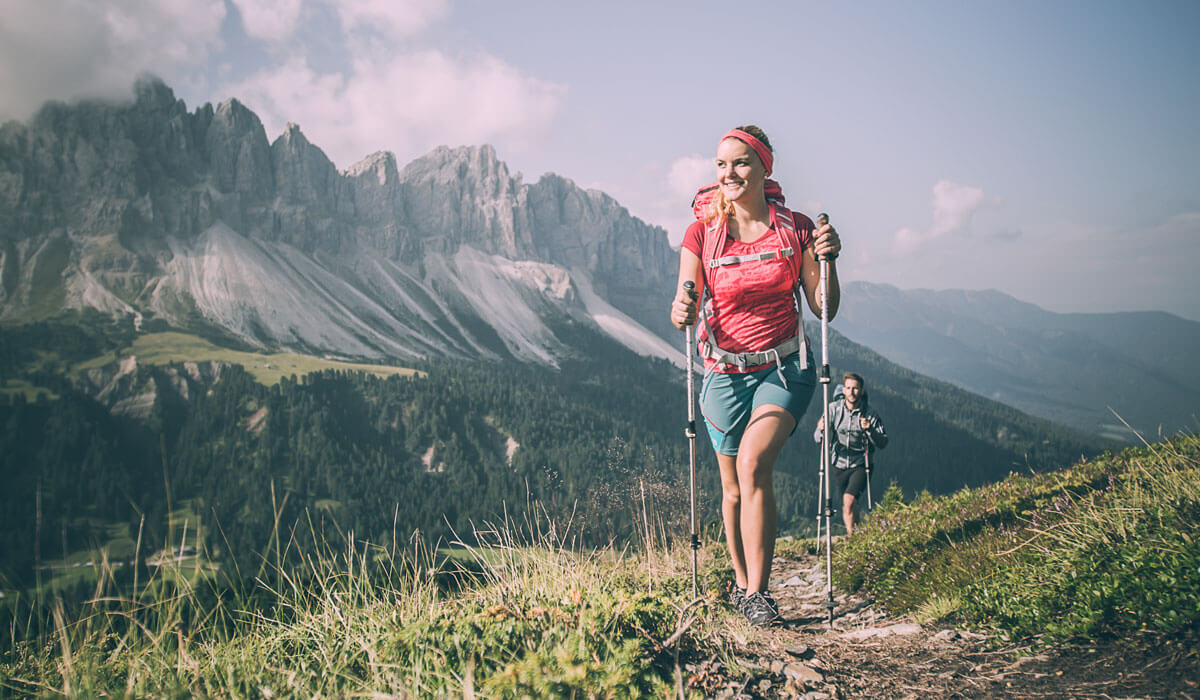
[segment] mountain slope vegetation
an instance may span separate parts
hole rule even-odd
[[[846,588],[865,588],[894,611],[918,613],[926,619],[952,616],[1010,639],[1035,637],[1050,642],[1107,635],[1125,636],[1148,630],[1166,634],[1195,633],[1200,616],[1200,538],[1195,537],[1195,524],[1200,516],[1200,439],[1192,435],[1079,463],[1070,468],[1031,475],[1013,475],[997,483],[906,506],[900,502],[876,512],[861,533],[835,554],[836,580]]]
[[[642,522],[642,499],[657,530],[680,533],[687,504],[684,381],[674,365],[637,356],[584,324],[566,325],[555,333],[593,351],[551,370],[529,364],[444,361],[419,363],[419,373],[385,378],[341,369],[283,378],[268,386],[241,366],[212,361],[155,365],[127,354],[141,341],[132,326],[94,318],[90,322],[11,327],[0,344],[4,375],[56,394],[27,402],[24,390],[8,391],[0,405],[0,467],[6,483],[3,512],[4,576],[16,588],[33,584],[35,567],[62,566],[75,551],[103,549],[116,525],[128,544],[144,524],[147,545],[166,547],[168,514],[187,509],[193,546],[220,560],[264,552],[275,523],[313,523],[318,536],[351,530],[366,541],[391,542],[419,531],[432,542],[470,531],[474,522],[536,502],[556,517],[572,517],[579,541],[596,544],[627,539]],[[910,497],[924,490],[944,492],[1002,477],[1011,471],[1040,470],[1107,447],[1102,441],[1028,417],[897,367],[835,336],[837,357],[870,378],[871,400],[887,422],[893,443],[878,459],[877,488],[894,479]],[[810,434],[820,411],[816,398],[778,465],[777,487],[781,526],[795,532],[811,527],[818,455]],[[700,437],[702,519],[715,527],[719,483],[704,436]]]
[[[357,541],[314,543],[293,566],[263,567],[252,590],[184,571],[160,572],[132,593],[104,565],[91,603],[74,613],[55,610],[13,619],[11,604],[3,609],[15,640],[0,655],[0,690],[20,695],[349,695],[368,694],[641,697],[671,694],[702,698],[738,689],[758,697],[830,688],[821,660],[786,627],[751,630],[718,601],[729,575],[719,541],[707,541],[701,557],[701,598],[692,599],[687,572],[690,551],[650,537],[641,551],[563,547],[564,531],[549,520],[486,522],[474,544],[462,543],[463,564],[433,557],[415,541],[385,547]],[[1197,664],[1195,628],[1200,619],[1200,545],[1189,531],[1200,504],[1200,439],[1188,437],[1031,476],[1014,475],[1000,482],[906,505],[896,499],[868,519],[861,535],[835,546],[837,587],[869,591],[891,610],[916,610],[922,620],[957,618],[959,625],[991,634],[995,648],[981,665],[999,671],[998,656],[1058,645],[1053,655],[1023,656],[1011,666],[1032,662],[1045,672],[1020,675],[1008,671],[963,686],[947,680],[965,667],[959,661],[930,681],[939,688],[981,693],[1077,695],[1088,688],[1184,690]],[[1084,642],[1102,637],[1113,660],[1112,678],[1083,677],[1051,664],[1071,662],[1062,640]],[[871,663],[838,669],[834,679],[861,688],[908,688],[893,678],[873,680]],[[806,628],[820,654],[837,650],[837,637],[881,630]],[[1121,654],[1131,652],[1167,674],[1129,684],[1147,674],[1119,672]],[[766,649],[788,644],[782,660],[745,659],[747,646]],[[276,561],[292,561],[293,540]]]

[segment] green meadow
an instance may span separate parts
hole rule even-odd
[[[0,385],[0,396],[10,396],[21,395],[27,403],[34,403],[41,397],[51,400],[57,399],[58,395],[51,390],[34,384],[24,379],[6,379]]]
[[[329,358],[323,358],[291,353],[258,353],[221,348],[198,336],[177,332],[156,332],[138,336],[133,343],[114,354],[101,356],[75,364],[70,370],[74,374],[105,366],[122,357],[135,356],[138,363],[148,365],[162,365],[186,362],[220,362],[241,365],[263,385],[273,386],[285,377],[293,375],[299,376],[326,370],[361,371],[383,378],[396,375],[405,376],[416,374],[416,370],[387,365],[358,363]]]

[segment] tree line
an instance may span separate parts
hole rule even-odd
[[[330,370],[263,386],[239,366],[224,366],[210,377],[192,377],[178,367],[140,367],[129,392],[154,392],[148,416],[115,415],[63,374],[43,371],[35,378],[61,398],[30,403],[17,395],[0,401],[0,502],[0,570],[11,586],[30,584],[34,563],[104,542],[97,523],[123,524],[132,537],[143,522],[148,546],[164,546],[168,512],[186,500],[206,530],[206,545],[216,558],[252,571],[277,534],[302,548],[350,536],[388,546],[420,532],[427,541],[469,539],[490,520],[548,518],[570,526],[579,545],[641,538],[648,520],[656,536],[687,537],[688,482],[683,371],[663,361],[641,358],[599,334],[589,338],[590,355],[564,359],[557,368],[526,364],[443,360],[420,363],[418,376],[382,378],[362,373]],[[893,443],[877,456],[876,490],[895,479],[906,493],[944,492],[1001,478],[1009,472],[1053,468],[1109,446],[1102,441],[1027,416],[909,372],[841,339],[844,365],[867,374],[872,404],[882,414]],[[777,465],[776,485],[781,529],[800,530],[814,519],[819,453],[811,435],[820,411],[820,388]],[[698,439],[702,519],[711,524],[719,519],[719,477],[702,427]],[[34,348],[7,344],[10,375]],[[91,336],[73,341],[106,352],[116,341]],[[69,331],[42,329],[42,337],[61,344]],[[510,439],[519,445],[509,458]]]

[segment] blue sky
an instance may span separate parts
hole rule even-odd
[[[609,193],[641,218],[663,226],[676,244],[689,217],[690,190],[708,179],[717,138],[734,124],[757,123],[775,143],[777,176],[795,209],[828,212],[846,241],[841,276],[911,288],[996,289],[1055,311],[1165,310],[1200,321],[1200,49],[1200,1],[759,3],[752,14],[731,2],[487,2],[476,0],[120,0],[113,2],[0,0],[0,117],[24,119],[45,100],[127,96],[139,72],[160,75],[191,108],[235,96],[259,113],[272,139],[292,120],[342,168],[377,150],[391,150],[403,163],[437,146],[488,143],[529,183],[548,170]]]

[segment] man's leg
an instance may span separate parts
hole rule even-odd
[[[848,535],[853,533],[857,518],[856,503],[856,498],[853,492],[847,492],[843,494],[842,504],[843,510],[843,519],[846,529]]]

